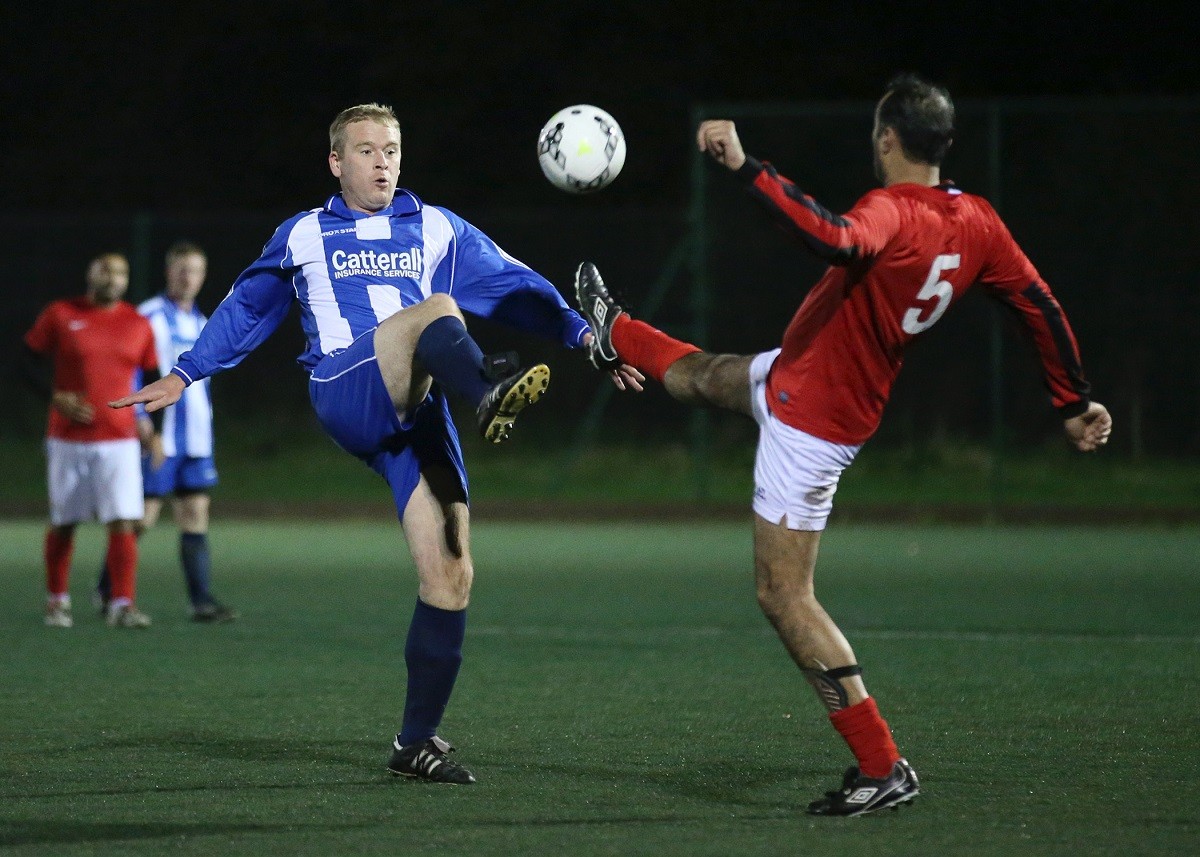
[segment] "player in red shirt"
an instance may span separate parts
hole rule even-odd
[[[746,156],[732,121],[709,120],[697,132],[697,146],[742,179],[776,219],[831,266],[807,296],[785,332],[781,349],[750,356],[709,354],[628,317],[610,296],[593,264],[583,263],[576,278],[577,298],[595,334],[590,354],[599,369],[626,363],[661,381],[672,396],[686,403],[719,406],[753,416],[761,427],[755,466],[755,562],[758,602],[858,760],[839,788],[808,805],[810,814],[855,815],[909,802],[919,791],[917,775],[898,751],[888,727],[866,689],[852,648],[814,596],[813,578],[818,546],[840,475],[878,425],[907,344],[938,321],[949,306],[976,282],[1014,311],[1025,324],[1037,348],[1052,403],[1061,415],[1068,438],[1080,451],[1094,451],[1107,441],[1112,421],[1105,407],[1090,400],[1074,336],[1059,304],[988,202],[940,179],[940,164],[952,141],[954,110],[948,93],[912,74],[891,80],[877,106],[872,137],[876,170],[883,187],[865,194],[844,216],[831,213],[769,166]]]
[[[44,540],[48,594],[45,623],[55,628],[72,626],[68,585],[75,527],[79,522],[94,519],[106,524],[109,532],[106,562],[112,574],[112,596],[106,617],[109,626],[135,628],[149,625],[151,620],[134,606],[137,553],[135,526],[143,514],[140,441],[149,443],[154,429],[148,417],[139,419],[133,410],[116,411],[106,405],[136,388],[139,369],[157,375],[157,359],[152,328],[133,306],[121,300],[129,284],[129,265],[123,256],[111,252],[94,258],[86,271],[87,295],[53,302],[44,309],[23,339],[30,352],[53,361],[53,387],[46,442],[51,521]]]

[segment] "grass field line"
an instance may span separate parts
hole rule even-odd
[[[1062,642],[1091,643],[1097,641],[1152,644],[1166,643],[1200,645],[1200,634],[1094,633],[1031,631],[970,631],[952,630],[864,629],[844,628],[847,637],[864,639],[995,643],[1002,642]],[[749,634],[774,637],[774,631],[768,627],[756,630],[726,628],[715,626],[675,626],[654,629],[634,628],[619,630],[596,628],[570,628],[538,626],[480,626],[468,626],[468,636],[515,637],[534,637],[542,639],[578,642],[636,641],[652,637],[714,637]]]

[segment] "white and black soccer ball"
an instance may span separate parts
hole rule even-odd
[[[541,168],[551,183],[564,191],[580,194],[593,192],[604,188],[616,178],[623,166],[626,154],[626,143],[623,133],[615,120],[609,113],[592,105],[580,104],[565,108],[554,114],[541,130],[538,141],[538,157]]]

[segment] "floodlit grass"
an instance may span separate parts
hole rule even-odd
[[[868,444],[841,480],[834,515],[873,519],[916,515],[928,519],[979,517],[996,508],[1077,512],[1076,519],[1092,513],[1098,521],[1125,517],[1200,522],[1200,461],[1192,459],[1151,459],[1140,462],[1105,454],[1084,457],[1061,446],[1010,453],[997,463],[986,448],[967,444],[946,444],[916,452]],[[747,508],[752,494],[753,441],[716,444],[700,475],[685,442],[593,446],[574,456],[560,441],[552,445],[536,438],[520,437],[502,448],[464,436],[464,447],[474,501],[493,506],[506,503],[537,504],[586,513],[589,507],[618,508],[624,505],[690,506],[719,505]],[[291,512],[319,506],[324,513],[339,504],[387,506],[391,495],[378,477],[315,430],[303,426],[283,427],[278,436],[265,437],[261,426],[252,432],[226,431],[217,449],[221,483],[214,493],[214,515],[233,508]],[[45,507],[44,461],[37,440],[0,442],[0,466],[7,476],[0,488],[0,513],[40,514]],[[704,485],[704,500],[698,500],[698,485]]]
[[[849,755],[753,605],[748,526],[728,524],[509,524],[481,518],[475,524],[476,585],[462,674],[442,729],[480,781],[460,789],[394,780],[382,771],[403,700],[403,640],[415,592],[410,562],[395,523],[219,523],[214,530],[217,593],[244,612],[240,622],[211,628],[187,623],[173,536],[163,527],[144,538],[139,602],[156,623],[144,632],[108,630],[86,607],[86,594],[104,545],[99,527],[81,528],[75,562],[76,628],[47,630],[40,622],[40,524],[0,523],[0,641],[4,693],[0,701],[0,846],[21,854],[570,854],[741,855],[1190,853],[1200,835],[1197,809],[1185,799],[1196,765],[1195,700],[1200,697],[1200,529],[839,527],[826,534],[818,583],[823,601],[847,631],[899,743],[922,775],[923,794],[911,808],[860,820],[811,819],[799,808],[837,781]]]

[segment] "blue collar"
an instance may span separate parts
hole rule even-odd
[[[340,192],[330,197],[325,203],[323,207],[326,212],[343,219],[353,220],[376,216],[402,217],[415,215],[420,212],[423,207],[422,201],[412,192],[403,188],[397,188],[391,204],[386,208],[372,214],[368,214],[349,208]]]

